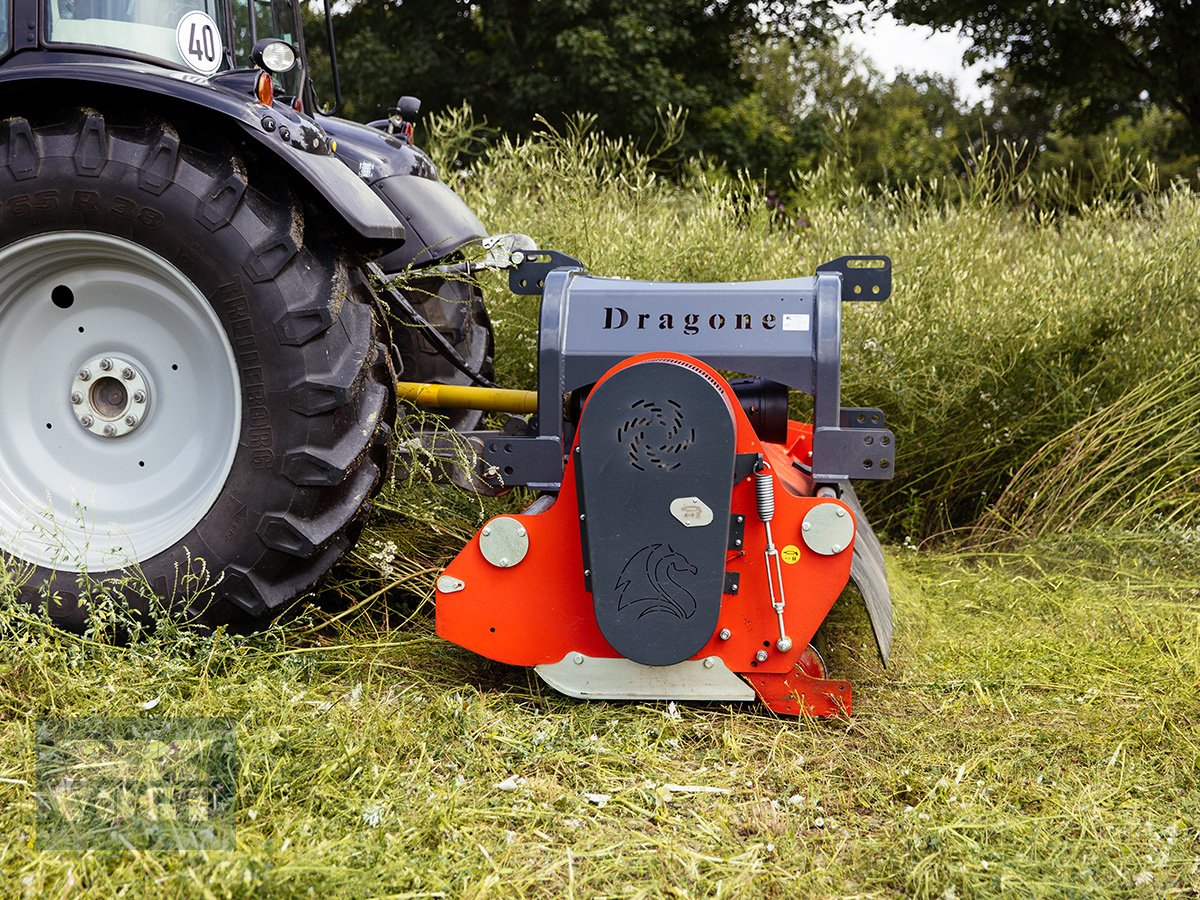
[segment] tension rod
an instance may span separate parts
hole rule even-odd
[[[785,598],[782,570],[779,555],[774,543],[770,524],[775,512],[774,480],[769,468],[760,462],[755,472],[755,484],[758,516],[764,524],[766,535],[766,545],[765,556],[767,580],[771,604],[777,616],[779,633],[776,645],[779,652],[787,652],[793,647],[793,641],[786,633],[784,621]],[[778,599],[776,599],[776,581],[778,585]]]

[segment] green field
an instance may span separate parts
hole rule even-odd
[[[880,669],[864,613],[851,593],[836,605],[829,627],[831,669],[855,682],[854,717],[847,721],[784,720],[753,706],[579,703],[542,688],[531,672],[491,663],[440,641],[432,634],[432,584],[439,567],[487,515],[521,506],[527,496],[483,501],[412,478],[387,487],[363,540],[315,601],[261,636],[197,635],[168,626],[118,647],[108,638],[115,618],[98,616],[93,634],[66,636],[12,605],[14,566],[0,584],[0,896],[51,896],[618,896],[1197,896],[1200,890],[1200,292],[1196,279],[1200,197],[1131,169],[1089,206],[1073,202],[1068,179],[1034,181],[988,156],[971,182],[872,197],[829,170],[796,181],[784,212],[765,209],[761,184],[697,167],[680,184],[655,176],[653,160],[582,131],[501,147],[461,179],[460,189],[493,231],[518,230],[582,259],[598,274],[685,280],[735,280],[811,274],[817,264],[848,252],[892,255],[897,288],[888,304],[847,310],[843,403],[882,406],[898,436],[897,481],[863,493],[868,514],[885,536],[898,623],[890,668]],[[98,717],[226,719],[236,734],[231,832],[179,850],[171,808],[103,792],[104,758],[82,779],[101,788],[57,820],[38,803],[72,788],[67,772],[39,765],[37,721]],[[489,281],[502,383],[532,387],[536,308],[529,298],[510,298]],[[147,846],[108,847],[90,827],[114,809],[152,823]],[[470,131],[446,119],[438,136],[444,161]]]

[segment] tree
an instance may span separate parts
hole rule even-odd
[[[757,133],[789,140],[786,146],[775,146],[773,158],[790,163],[781,169],[809,167],[813,162],[830,159],[861,183],[897,185],[957,174],[976,112],[964,110],[951,81],[930,74],[901,74],[889,81],[865,58],[846,45],[816,46],[786,39],[771,39],[754,49],[746,61],[754,89],[733,111],[753,109],[765,123]],[[780,166],[767,166],[774,173],[780,173]]]
[[[659,125],[659,111],[673,105],[698,113],[718,107],[734,107],[749,91],[740,59],[766,29],[776,34],[820,39],[837,19],[828,0],[812,0],[803,4],[771,0],[537,0],[355,0],[335,20],[346,98],[345,114],[360,119],[376,118],[404,92],[422,97],[425,110],[438,111],[466,102],[492,125],[517,134],[531,130],[537,115],[554,121],[580,110],[596,115],[598,127],[613,135],[629,135],[649,142]],[[310,46],[323,47],[319,23],[313,18]],[[702,130],[690,129],[691,150],[704,147]]]
[[[1054,118],[1072,132],[1096,132],[1118,117],[1137,114],[1154,104],[1176,111],[1188,128],[1193,149],[1200,147],[1200,14],[1193,0],[1075,0],[1057,3],[1034,0],[874,0],[875,8],[889,11],[901,22],[943,29],[958,28],[973,43],[966,60],[973,62],[993,56],[1002,57],[1011,79],[1024,89],[1023,107],[1009,112],[1024,119],[1035,115],[1034,107],[1051,110]]]

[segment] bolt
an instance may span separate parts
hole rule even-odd
[[[584,569],[583,573],[585,577],[590,577],[591,574],[590,569]]]
[[[777,648],[780,652],[787,653],[793,646],[792,638],[785,636],[778,639],[776,643]]]
[[[845,517],[846,512],[843,508],[839,507],[836,510],[837,517],[841,518]]]
[[[138,420],[136,416],[131,414],[125,417],[125,424],[130,427],[134,427],[138,424]]]
[[[83,397],[81,393],[77,392],[72,392],[70,396],[71,403],[74,405],[78,405],[82,403]]]
[[[742,546],[742,542],[743,543],[741,539],[736,539],[735,542],[735,546],[738,547]]]
[[[138,391],[134,392],[132,398],[135,402],[140,404],[145,403],[146,399],[146,395],[144,391]]]
[[[517,528],[517,535],[520,537],[526,537],[526,530],[522,527]]]
[[[86,428],[91,428],[94,423],[94,419],[91,415],[85,414],[80,419],[80,423]]]
[[[125,367],[122,372],[123,379],[128,380],[132,380],[135,376],[134,370],[130,367]]]
[[[582,521],[586,521],[586,516],[585,514],[581,514],[579,515],[579,519],[582,523]]]
[[[111,359],[107,358],[101,359],[99,364],[101,369],[105,371],[110,371],[113,367],[113,363]]]
[[[730,639],[732,634],[731,630],[727,628],[723,628],[719,634],[719,638],[724,641]]]
[[[765,662],[768,658],[768,654],[766,650],[759,650],[756,654],[756,660],[759,662]]]
[[[707,669],[711,669],[714,665],[714,659],[711,657],[706,657],[703,662],[703,666]]]
[[[491,532],[490,531],[490,527],[485,526],[481,531],[481,536],[489,536]]]
[[[116,427],[110,424],[106,424],[103,428],[103,432],[105,436],[111,437],[116,435]]]
[[[835,554],[841,552],[842,548],[842,545],[834,543],[831,547],[832,552]]]
[[[78,379],[85,382],[90,380],[92,374],[89,369],[83,367],[78,373]]]
[[[499,562],[500,567],[510,567],[510,562],[507,557],[502,557]]]
[[[572,657],[573,662],[577,665],[582,665],[585,660],[584,656],[580,653],[574,653]]]
[[[812,526],[810,522],[805,521],[802,526],[802,531],[810,531]]]

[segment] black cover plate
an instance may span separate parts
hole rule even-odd
[[[622,655],[643,665],[670,665],[690,658],[706,644],[716,629],[724,585],[735,446],[735,422],[721,392],[704,372],[672,361],[646,361],[621,370],[602,382],[592,393],[581,417],[576,465],[585,566],[589,572],[597,622],[604,637]],[[713,512],[709,525],[687,527],[670,512],[672,499],[697,497]]]

